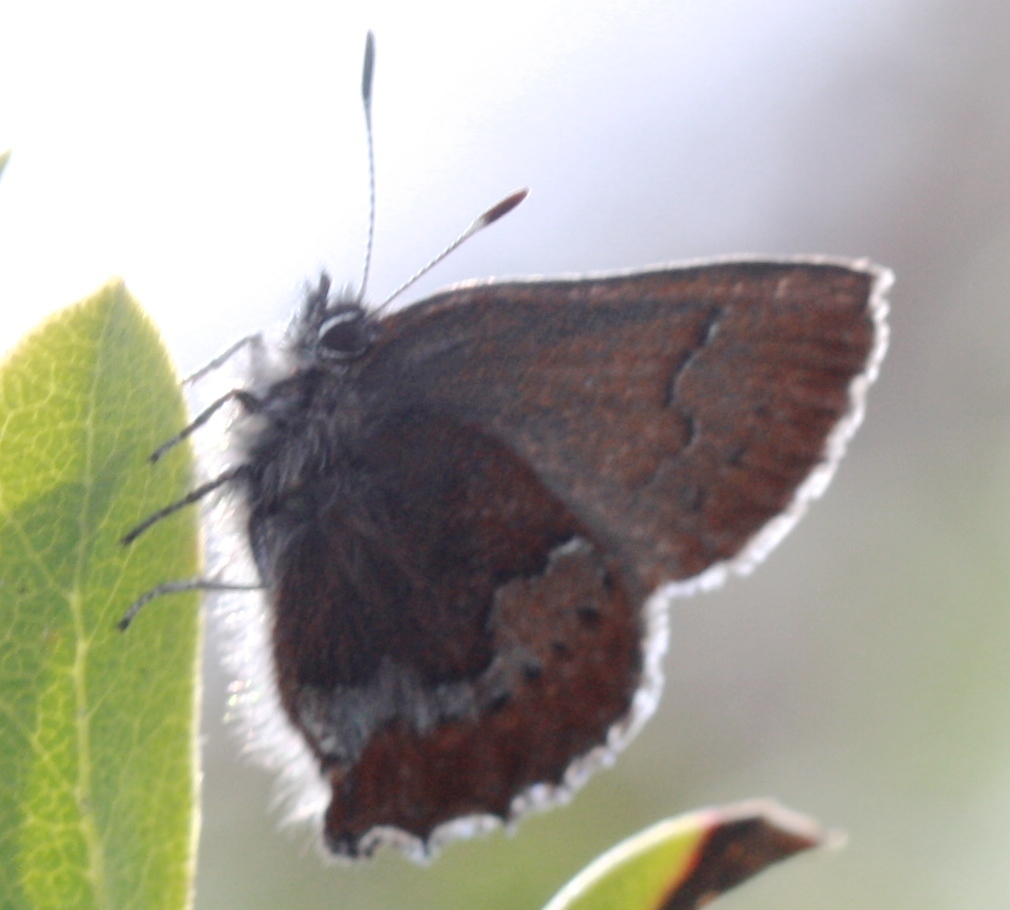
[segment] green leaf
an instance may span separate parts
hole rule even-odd
[[[149,606],[127,634],[115,625],[134,598],[162,581],[193,577],[198,572],[196,516],[191,509],[163,521],[129,549],[120,544],[124,532],[158,507],[177,498],[188,484],[192,460],[185,445],[154,467],[145,456],[185,424],[185,411],[173,369],[151,323],[118,281],[53,317],[21,343],[0,366],[0,782],[0,905],[4,908],[181,908],[190,905],[196,835],[198,660],[202,624],[193,595],[173,597]]]
[[[694,910],[772,864],[798,852],[824,844],[827,836],[812,822],[768,801],[758,801],[703,810],[657,823],[606,852],[575,877],[550,901],[545,910]]]

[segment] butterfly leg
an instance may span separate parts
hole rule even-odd
[[[257,361],[261,359],[264,353],[264,345],[262,333],[256,333],[245,336],[234,343],[202,367],[183,379],[182,384],[189,385],[197,381],[209,373],[221,367],[237,353],[247,346],[250,348],[252,361]]]
[[[191,423],[156,449],[149,457],[149,461],[153,463],[158,461],[170,450],[190,436],[200,427],[207,423],[213,415],[225,405],[234,400],[239,402],[247,412],[251,413],[256,411],[261,405],[260,399],[251,393],[243,389],[234,389],[219,398],[202,411]]]
[[[234,591],[259,590],[262,586],[258,584],[241,584],[222,582],[210,579],[197,578],[188,580],[163,583],[148,591],[132,603],[117,624],[117,628],[121,631],[125,631],[143,607],[153,600],[165,595],[197,590],[202,591]]]
[[[216,489],[233,481],[245,473],[247,469],[247,465],[239,465],[192,490],[180,499],[154,512],[125,535],[121,541],[123,545],[128,545],[152,526],[163,519],[189,505],[198,501]]]

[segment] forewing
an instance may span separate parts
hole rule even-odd
[[[589,279],[485,283],[453,288],[388,317],[361,380],[362,388],[395,386],[402,392],[396,406],[417,406],[478,427],[511,448],[582,522],[648,586],[687,579],[737,555],[776,515],[792,516],[811,488],[803,483],[816,472],[820,489],[860,414],[862,394],[883,352],[884,292],[890,273],[863,263],[840,264],[818,261],[759,262],[742,260]]]

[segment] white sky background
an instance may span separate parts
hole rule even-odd
[[[364,31],[374,29],[378,44],[374,115],[378,190],[378,218],[370,299],[382,298],[499,196],[528,183],[534,193],[523,207],[436,271],[424,288],[465,277],[623,267],[721,252],[801,252],[768,233],[783,183],[777,106],[800,78],[814,91],[833,57],[857,53],[863,32],[883,26],[890,5],[804,2],[561,2],[521,0],[507,5],[292,2],[279,5],[185,2],[157,7],[129,2],[17,4],[0,29],[0,147],[14,150],[0,189],[0,347],[7,347],[45,314],[94,290],[112,275],[122,276],[164,331],[182,370],[193,369],[235,337],[287,319],[305,284],[325,265],[338,283],[357,283],[363,251],[367,206],[366,151],[358,99]],[[723,128],[729,120],[739,141],[731,148],[712,136],[712,121]]]

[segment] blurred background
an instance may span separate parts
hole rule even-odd
[[[382,298],[488,205],[518,186],[531,185],[531,199],[428,276],[408,300],[460,278],[598,270],[729,253],[868,255],[895,269],[892,347],[863,426],[827,495],[755,575],[674,607],[666,692],[657,715],[612,770],[598,774],[568,807],[526,820],[516,833],[451,845],[431,868],[418,869],[391,852],[358,869],[323,865],[307,832],[279,833],[267,775],[242,761],[235,734],[222,724],[227,684],[210,640],[206,664],[204,815],[196,908],[535,908],[601,849],[662,816],[705,805],[770,794],[850,835],[844,850],[804,857],[767,874],[720,904],[729,908],[965,907],[1010,905],[1010,372],[1010,5],[996,0],[606,0],[417,4],[290,1],[282,6],[212,2],[20,4],[5,12],[0,38],[0,147],[15,151],[0,188],[0,342],[5,348],[48,313],[120,274],[154,316],[185,373],[241,335],[286,319],[322,265],[352,285],[359,278],[367,216],[366,152],[358,94],[364,31],[378,35],[374,112],[379,214],[370,298]]]

